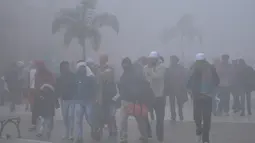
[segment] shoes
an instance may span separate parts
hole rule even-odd
[[[184,119],[184,117],[182,116],[180,116],[180,121],[183,121]]]
[[[201,135],[197,135],[196,143],[201,143],[202,141],[202,136]]]

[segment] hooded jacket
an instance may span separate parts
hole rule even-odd
[[[208,80],[208,85],[212,86],[207,89],[212,89],[216,88],[219,84],[220,81],[215,68],[209,63],[205,60],[199,60],[201,61],[196,61],[192,67],[191,68],[191,75],[188,81],[187,88],[191,90],[193,94],[194,95],[203,93],[202,88],[204,86],[202,82],[202,74],[203,70],[208,69],[208,67],[211,71],[211,78],[209,82]],[[211,91],[207,91],[208,93],[213,91],[209,90]]]

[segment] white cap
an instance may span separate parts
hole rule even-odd
[[[152,51],[149,55],[150,58],[158,58],[159,56],[158,52],[154,51]]]
[[[24,66],[24,62],[22,61],[18,61],[17,64],[18,67],[23,67]]]
[[[203,53],[199,53],[197,54],[196,55],[196,61],[199,61],[207,59],[205,58],[205,54]]]

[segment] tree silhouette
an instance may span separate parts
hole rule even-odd
[[[57,15],[52,24],[52,33],[54,34],[58,32],[61,28],[65,28],[64,39],[64,44],[67,48],[68,47],[73,39],[76,38],[78,39],[78,43],[81,45],[82,49],[82,54],[84,61],[86,58],[86,50],[85,43],[88,38],[91,43],[92,47],[94,50],[98,50],[100,47],[101,42],[101,38],[100,27],[104,26],[108,26],[112,27],[114,31],[119,32],[119,23],[117,18],[115,15],[107,13],[103,13],[94,16],[95,12],[94,12],[97,1],[95,0],[83,0],[80,5],[75,8],[62,9]]]
[[[178,21],[176,25],[169,29],[164,30],[161,39],[163,43],[166,43],[176,38],[181,38],[181,42],[183,42],[183,39],[186,38],[192,41],[193,41],[197,38],[198,38],[200,43],[202,43],[202,36],[200,30],[194,26],[194,20],[192,16],[193,15],[186,14]]]

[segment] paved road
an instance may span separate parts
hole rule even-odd
[[[255,143],[255,138],[254,134],[255,132],[255,115],[251,116],[241,117],[236,114],[232,114],[228,117],[213,117],[213,120],[211,134],[211,139],[212,143]],[[184,122],[178,122],[174,123],[169,121],[170,115],[167,107],[165,122],[165,143],[195,143],[195,128],[194,124],[192,120],[192,108],[191,103],[186,103],[184,112],[185,116]],[[30,120],[31,114],[27,112],[24,112],[24,106],[19,106],[17,110],[17,114],[21,116],[22,120],[21,127],[22,139],[28,139],[31,141],[26,140],[18,141],[11,140],[8,142],[0,139],[0,143],[36,143],[30,140],[43,140],[35,137],[35,133],[27,132],[30,125]],[[69,143],[66,141],[62,141],[61,138],[64,133],[63,123],[60,110],[58,110],[55,120],[55,125],[52,138],[50,142],[55,143]],[[139,132],[137,131],[136,122],[131,118],[129,121],[129,143],[139,143]],[[4,134],[9,133],[11,134],[14,139],[17,135],[14,126],[10,124],[7,127],[4,132]],[[89,129],[88,125],[84,124],[85,133],[84,134],[86,143],[92,143],[90,136]],[[119,139],[108,139],[107,135],[107,131],[104,131],[104,137],[101,143],[115,143]],[[0,107],[0,114],[8,113],[8,107]],[[152,122],[153,128],[155,131],[155,124],[156,123]],[[150,143],[158,143],[154,140],[151,140]],[[117,120],[119,120],[118,112],[117,114]]]

